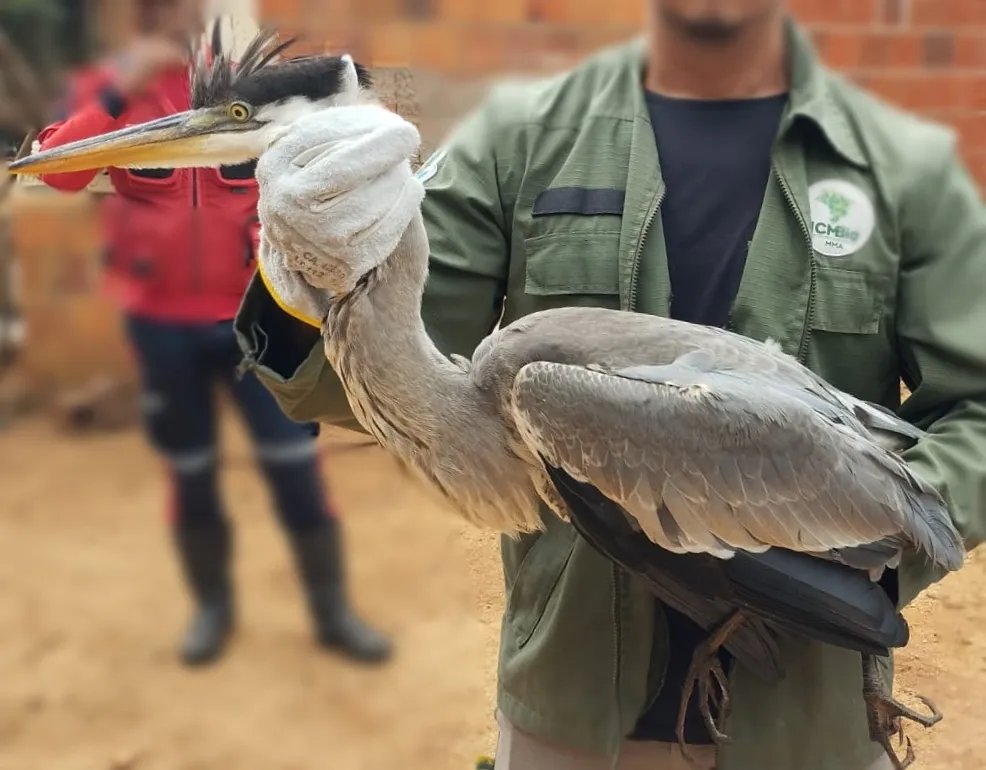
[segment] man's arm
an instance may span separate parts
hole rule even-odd
[[[903,455],[911,468],[943,493],[956,525],[971,549],[986,539],[986,211],[975,184],[957,157],[953,138],[935,148],[930,142],[925,146],[923,167],[902,207],[902,257],[898,302],[898,344],[905,384],[913,391],[901,409],[901,416],[929,431],[927,436]],[[914,555],[900,567],[900,602],[902,606],[943,575]]]
[[[427,192],[422,208],[430,243],[429,275],[423,299],[422,315],[429,332],[442,352],[468,355],[495,326],[500,316],[509,260],[509,233],[511,214],[502,202],[495,148],[495,110],[490,105],[476,112],[461,125],[450,142],[421,171]],[[237,335],[247,363],[275,396],[284,412],[298,421],[318,421],[350,429],[361,430],[351,412],[340,383],[325,358],[319,331],[282,310],[257,275],[251,284],[236,320]]]
[[[106,62],[101,67],[78,78],[69,90],[63,119],[43,129],[37,138],[43,151],[81,140],[102,135],[123,127],[123,119],[130,99],[142,91],[153,78],[165,68],[182,64],[186,58],[186,53],[181,47],[167,40],[149,38],[136,41],[132,48],[122,56]],[[42,182],[65,193],[83,191],[93,180],[100,170],[78,172],[42,175]]]
[[[123,98],[115,85],[111,71],[107,68],[80,78],[70,89],[66,102],[65,117],[42,130],[37,138],[42,150],[47,150],[80,140],[101,135],[122,127],[121,119],[124,109]],[[42,175],[42,181],[51,187],[66,192],[78,192],[87,187],[99,172],[98,170]]]

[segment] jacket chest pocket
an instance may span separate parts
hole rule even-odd
[[[810,319],[810,328],[814,331],[856,335],[871,335],[879,332],[890,285],[890,277],[879,274],[816,264],[815,275],[815,294]]]
[[[571,233],[536,236],[525,240],[526,263],[525,294],[541,298],[557,298],[552,304],[586,304],[619,302],[618,232],[604,233]]]
[[[518,315],[539,310],[568,306],[593,306],[619,308],[620,283],[618,254],[625,194],[622,189],[609,188],[555,187],[541,191],[533,202],[524,242],[523,307],[518,307]]]

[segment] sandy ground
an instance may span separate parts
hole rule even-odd
[[[0,434],[0,770],[449,770],[467,770],[476,755],[491,750],[495,660],[502,592],[495,538],[465,527],[437,508],[375,448],[346,448],[326,440],[326,472],[349,533],[354,591],[359,608],[396,638],[400,655],[382,670],[357,669],[313,647],[283,540],[267,511],[267,498],[238,429],[229,430],[225,484],[238,528],[237,582],[241,590],[241,624],[229,655],[217,668],[189,673],[174,663],[174,642],[188,610],[167,542],[161,502],[163,487],[154,459],[137,432],[68,440],[44,422],[33,419]],[[935,588],[910,611],[914,642],[899,660],[901,690],[932,694],[947,717],[933,732],[913,732],[921,770],[968,770],[985,766],[982,694],[986,687],[986,557],[977,554],[964,571]]]

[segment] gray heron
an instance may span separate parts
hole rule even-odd
[[[940,494],[910,471],[898,451],[920,439],[923,433],[889,411],[835,389],[776,346],[726,331],[642,314],[591,308],[563,308],[534,313],[490,334],[469,359],[442,355],[425,330],[419,311],[430,249],[419,212],[390,258],[335,294],[323,325],[325,354],[344,385],[353,412],[366,430],[473,523],[513,535],[540,529],[543,509],[570,522],[596,549],[646,582],[657,598],[693,619],[710,634],[694,655],[681,703],[677,734],[684,749],[683,722],[689,700],[695,696],[713,739],[723,742],[722,721],[729,708],[728,678],[715,653],[722,647],[767,682],[783,676],[776,640],[789,633],[860,652],[868,729],[899,769],[915,759],[908,739],[906,757],[898,758],[890,739],[905,740],[902,719],[930,727],[942,716],[928,700],[928,715],[895,701],[879,674],[876,659],[908,643],[908,628],[882,578],[911,549],[948,571],[960,567],[965,550]],[[16,173],[46,173],[114,165],[213,166],[255,160],[298,117],[358,99],[369,78],[351,59],[325,56],[275,62],[275,37],[263,32],[236,70],[218,49],[195,70],[196,110],[31,156],[11,167]]]

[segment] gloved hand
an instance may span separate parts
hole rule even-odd
[[[410,161],[421,141],[415,126],[379,105],[336,106],[302,118],[269,148],[258,161],[256,173],[260,192],[258,214],[262,226],[259,266],[266,287],[281,308],[300,320],[319,328],[333,296],[350,292],[362,276],[385,261],[394,251],[425,196],[422,184],[412,174]]]

